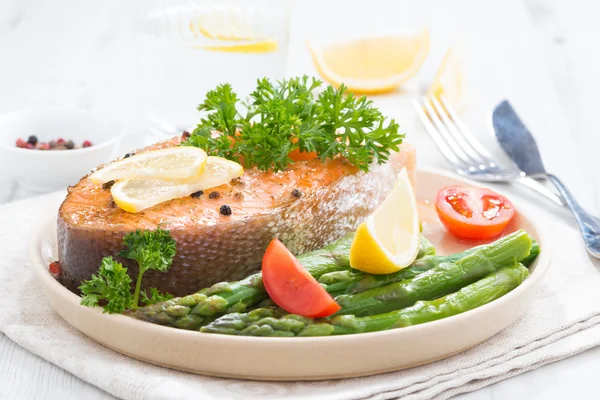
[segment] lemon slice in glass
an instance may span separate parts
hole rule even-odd
[[[204,169],[202,173],[194,177],[179,181],[171,181],[163,180],[153,177],[143,177],[120,181],[114,184],[111,189],[111,194],[117,206],[127,212],[136,213],[163,202],[191,195],[193,193],[222,185],[243,174],[243,167],[238,163],[219,157],[208,156]]]
[[[338,87],[342,82],[352,91],[366,94],[387,92],[394,89],[404,83],[418,71],[426,58],[429,51],[429,34],[426,29],[417,34],[410,36],[389,36],[368,38],[350,41],[325,44],[309,43],[309,47],[316,66],[323,78],[333,85]]]
[[[395,272],[410,265],[416,259],[419,248],[419,222],[415,195],[405,168],[400,173],[392,191],[375,212],[366,219],[358,228],[350,249],[350,265],[354,268],[372,274],[387,274]]]
[[[211,40],[205,43],[196,45],[196,47],[207,50],[227,52],[254,53],[266,53],[276,51],[278,46],[278,40],[264,32],[267,25],[267,17],[248,8],[232,7],[215,7],[201,13],[190,21],[190,30],[196,38],[203,37]]]
[[[151,177],[156,179],[171,180],[177,180],[189,178],[200,174],[203,170],[207,159],[207,155],[205,151],[199,148],[198,147],[175,147],[144,152],[133,156],[110,163],[88,177],[95,183],[100,184],[113,180],[130,179],[138,177]]]

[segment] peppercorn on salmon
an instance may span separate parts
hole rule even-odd
[[[128,213],[115,206],[109,188],[94,184],[87,176],[69,189],[58,215],[58,248],[61,267],[61,282],[75,293],[82,280],[89,279],[97,270],[103,256],[118,254],[121,249],[123,236],[136,229],[168,229],[177,243],[177,253],[169,272],[148,271],[144,276],[143,287],[154,287],[177,296],[182,296],[217,282],[241,279],[259,268],[261,259],[270,240],[277,236],[294,254],[306,252],[323,246],[354,230],[365,217],[375,210],[388,193],[402,167],[406,167],[414,183],[415,163],[415,149],[409,145],[402,145],[401,151],[392,155],[388,164],[373,165],[368,173],[363,172],[341,157],[323,162],[318,159],[294,162],[286,170],[274,173],[249,169],[238,179],[198,194],[161,203],[136,214]],[[174,146],[182,139],[174,139],[151,146],[141,151]],[[138,265],[119,258],[136,276]],[[222,212],[223,208],[231,212],[229,216]]]

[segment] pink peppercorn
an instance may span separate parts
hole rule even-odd
[[[51,274],[55,276],[59,275],[61,271],[61,267],[59,262],[57,261],[55,261],[49,264],[49,270]]]
[[[28,143],[24,140],[19,138],[16,142],[16,146],[19,148],[27,148]]]
[[[88,140],[87,140],[83,142],[82,147],[84,148],[93,146],[92,145],[92,143]]]

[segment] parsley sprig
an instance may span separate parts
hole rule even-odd
[[[166,272],[171,265],[176,251],[176,243],[168,231],[160,229],[153,231],[143,231],[137,230],[126,235],[123,240],[125,249],[120,252],[119,256],[137,261],[138,265],[138,274],[133,295],[131,291],[132,280],[124,266],[110,257],[104,257],[99,270],[97,274],[93,274],[90,280],[83,281],[79,288],[82,293],[81,304],[86,306],[93,307],[103,303],[104,312],[111,313],[121,313],[128,309],[137,309],[141,297],[142,304],[147,305],[170,299],[173,295],[160,293],[156,288],[150,288],[149,294],[140,290],[143,274],[150,269]]]
[[[372,162],[385,163],[392,151],[397,151],[405,135],[398,133],[399,126],[394,119],[388,119],[365,97],[356,97],[342,84],[336,89],[328,85],[320,94],[315,95],[316,90],[322,86],[322,81],[304,76],[281,81],[275,84],[266,78],[258,80],[256,89],[250,94],[250,102],[242,104],[229,84],[223,84],[208,92],[204,101],[197,108],[205,115],[185,144],[202,148],[210,154],[238,161],[242,159],[246,167],[256,166],[260,170],[283,170],[293,161],[288,155],[296,148],[303,152],[314,152],[324,161],[341,155],[362,170],[367,171]],[[239,112],[240,104],[245,106],[245,113]]]
[[[102,261],[101,266],[97,274],[93,274],[90,280],[83,281],[79,288],[83,295],[81,299],[81,304],[90,307],[96,306],[101,302],[105,302],[104,312],[111,313],[120,313],[131,306],[133,298],[130,287],[131,279],[127,273],[127,269],[121,263],[114,261],[112,257],[104,257]]]

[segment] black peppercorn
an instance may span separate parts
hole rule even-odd
[[[220,208],[220,213],[225,216],[228,216],[232,214],[232,211],[230,206],[228,205],[222,205]]]
[[[181,138],[184,140],[187,139],[192,135],[187,131],[183,131],[182,136],[181,134]]]
[[[29,137],[27,143],[31,144],[35,146],[38,142],[38,138],[36,136],[32,135],[30,136]]]
[[[191,194],[191,197],[194,198],[198,198],[202,196],[204,192],[201,190],[196,192],[195,192]]]
[[[220,194],[218,192],[214,191],[210,193],[209,196],[210,199],[216,199],[220,197]]]
[[[292,194],[293,196],[298,198],[302,197],[302,192],[300,190],[296,189],[295,188],[292,192]]]
[[[73,141],[72,140],[68,140],[70,141],[67,141],[64,145],[66,148],[70,150],[70,149],[74,149],[75,145]]]
[[[128,158],[134,155],[136,153],[128,153],[122,158]]]

